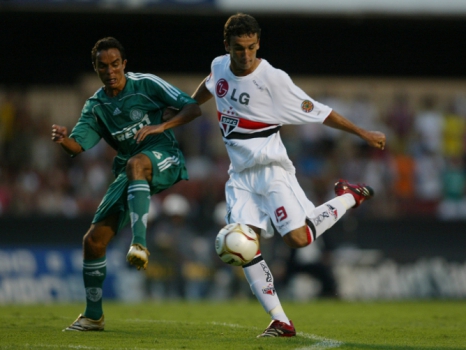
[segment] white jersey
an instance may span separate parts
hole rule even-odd
[[[293,83],[290,77],[283,71],[272,67],[266,60],[262,59],[259,65],[251,74],[241,77],[235,76],[230,69],[230,55],[224,55],[214,59],[211,66],[211,73],[206,81],[206,88],[215,96],[218,118],[220,127],[231,163],[230,171],[240,172],[255,165],[264,165],[277,162],[287,170],[294,173],[295,169],[280,138],[279,129],[282,125],[295,124],[322,123],[331,112],[331,108],[314,100]]]

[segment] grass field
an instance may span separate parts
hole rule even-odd
[[[255,338],[268,325],[269,319],[256,301],[233,301],[229,303],[188,303],[176,302],[129,304],[105,303],[106,328],[104,332],[62,332],[83,310],[83,304],[68,304],[0,306],[0,349],[111,349],[115,350],[132,349],[230,349],[241,350],[292,349],[301,350],[310,349],[419,350],[466,349],[466,302],[460,301],[367,302],[316,301],[307,303],[284,303],[284,307],[296,326],[298,336],[291,338]]]

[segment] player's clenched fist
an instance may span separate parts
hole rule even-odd
[[[66,138],[68,134],[67,129],[66,127],[53,124],[52,127],[52,140],[55,142],[59,143],[63,142],[64,138]]]
[[[369,144],[371,146],[379,149],[384,150],[386,141],[386,137],[384,133],[376,131],[370,131],[368,134],[367,141]]]

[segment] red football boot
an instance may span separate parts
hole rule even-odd
[[[349,181],[339,179],[339,181],[335,183],[335,192],[337,196],[340,196],[347,193],[351,194],[355,198],[356,204],[352,207],[354,208],[358,207],[362,202],[371,198],[374,196],[374,190],[370,187],[363,184],[351,184],[347,182]]]
[[[268,327],[267,327],[263,333],[257,336],[258,338],[261,337],[289,337],[296,336],[296,331],[293,324],[291,320],[290,321],[290,325],[287,324],[278,320],[272,320]]]

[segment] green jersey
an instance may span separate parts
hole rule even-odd
[[[86,101],[79,119],[72,131],[70,137],[76,140],[84,150],[93,148],[102,138],[119,153],[115,156],[113,171],[116,176],[122,172],[128,159],[137,154],[147,150],[168,151],[178,151],[178,144],[171,129],[167,130],[160,134],[150,135],[138,144],[134,139],[135,134],[138,130],[147,125],[154,125],[162,123],[162,115],[166,107],[183,108],[186,104],[197,103],[190,96],[155,75],[136,73],[126,73],[127,82],[123,90],[116,97],[108,97],[102,87]]]

